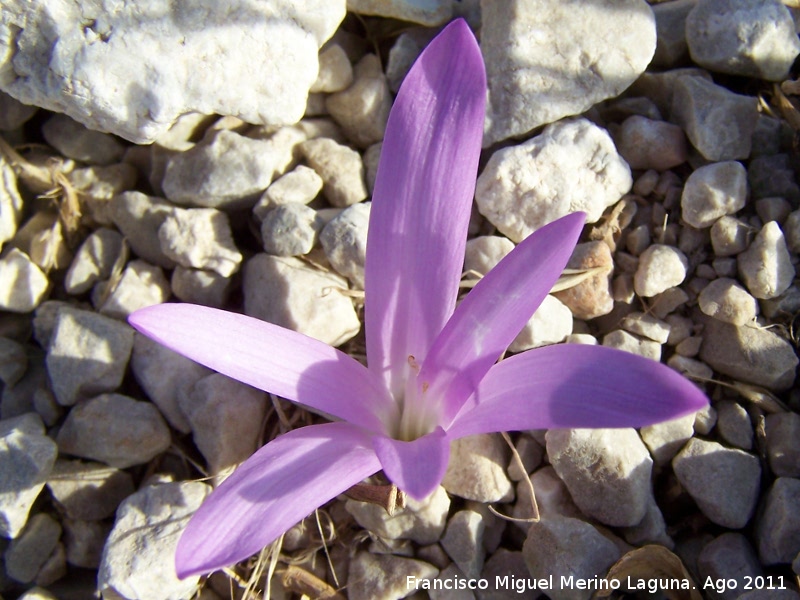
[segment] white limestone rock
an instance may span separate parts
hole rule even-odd
[[[719,219],[727,215],[732,215],[744,207],[747,196],[747,174],[743,165],[735,161],[725,161],[702,166],[691,173],[685,184],[681,198],[682,219],[694,228],[701,228],[712,226]]]
[[[479,212],[516,244],[542,226],[575,211],[586,211],[588,223],[596,222],[605,210],[631,189],[632,179],[629,167],[618,154],[607,132],[584,118],[559,122],[545,128],[542,134],[522,144],[502,149],[494,153],[478,179],[476,189],[476,200]]]
[[[4,475],[5,484],[0,492],[0,536],[13,539],[19,535],[28,520],[29,512],[51,472],[57,456],[57,445],[45,434],[43,422],[35,413],[27,413],[20,416],[0,421],[0,470]]]
[[[563,117],[582,113],[601,100],[616,96],[636,80],[650,62],[656,47],[655,19],[649,6],[641,0],[601,1],[581,6],[580,18],[576,18],[573,7],[558,0],[548,0],[532,3],[524,0],[502,3],[485,0],[481,3],[481,47],[486,64],[489,92],[484,142],[485,147],[507,138],[524,134],[541,125],[554,122]],[[624,11],[625,19],[617,18]]]
[[[736,280],[729,278],[718,278],[708,283],[698,295],[698,304],[703,313],[727,323],[739,326],[744,325],[753,320],[759,311],[758,302]]]
[[[368,194],[364,177],[364,166],[360,155],[352,149],[329,138],[315,138],[301,144],[301,149],[308,163],[319,175],[323,181],[323,194],[332,206],[342,208],[356,204],[366,199]]]
[[[122,193],[112,199],[110,209],[111,218],[116,226],[125,237],[134,253],[148,262],[166,268],[175,268],[175,262],[162,251],[158,233],[160,227],[169,215],[173,214],[176,209],[174,205],[161,198],[146,195],[140,192],[132,191]]]
[[[0,248],[15,235],[22,216],[23,201],[18,189],[16,172],[4,156],[0,155]]]
[[[119,232],[108,228],[100,228],[91,233],[79,248],[74,257],[64,281],[65,290],[70,294],[81,294],[89,290],[97,282],[108,278],[111,274],[112,269],[122,250],[123,238]]]
[[[62,532],[60,524],[52,517],[45,513],[38,513],[30,519],[18,537],[13,540],[3,555],[6,573],[13,579],[19,582],[26,583],[32,583],[46,563],[51,554],[55,550]]]
[[[119,280],[113,285],[109,282],[96,286],[98,311],[102,314],[122,320],[134,311],[150,306],[160,304],[167,301],[170,295],[170,285],[161,268],[140,260],[135,260],[128,263]]]
[[[640,436],[650,452],[656,465],[666,465],[681,448],[694,434],[695,414],[690,414],[685,416],[640,428]]]
[[[322,272],[293,257],[276,257],[265,254],[257,254],[246,263],[243,282],[245,314],[294,330],[336,347],[355,336],[361,325],[350,298],[336,290],[348,290],[347,281],[338,275]]]
[[[0,30],[0,88],[24,103],[67,114],[91,129],[111,132],[136,143],[151,143],[183,113],[234,115],[251,124],[293,124],[303,116],[307,92],[317,77],[319,48],[333,33],[346,13],[343,0],[272,0],[255,4],[241,0],[220,4],[212,0],[172,5],[129,3],[121,6],[105,1],[89,6],[58,0],[54,3],[13,2],[4,6],[4,16]]]
[[[787,7],[775,0],[699,0],[686,19],[686,40],[693,61],[699,65],[713,71],[777,81],[785,79],[793,62],[800,52],[800,44],[792,17]]]
[[[235,246],[227,214],[213,208],[181,209],[175,208],[164,220],[158,230],[158,238],[162,253],[182,267],[211,270],[224,277],[228,277],[239,270],[242,260],[242,255]]]
[[[220,308],[226,303],[230,290],[232,280],[217,273],[209,270],[185,268],[178,265],[173,272],[170,284],[173,294],[182,301],[213,307]]]
[[[13,247],[0,261],[0,281],[6,282],[0,288],[0,309],[16,313],[27,313],[33,311],[44,299],[50,287],[50,283],[47,276],[31,259],[28,255]]]
[[[508,351],[513,352],[518,352],[546,345],[555,344],[561,342],[572,333],[573,325],[573,315],[569,308],[555,296],[547,295],[536,311],[509,346]]]
[[[70,519],[85,521],[97,521],[105,519],[113,515],[121,501],[126,498],[136,490],[130,473],[100,463],[77,460],[58,459],[46,484],[59,508]]]
[[[319,232],[322,228],[322,221],[316,210],[302,204],[293,203],[277,206],[265,214],[261,226],[262,245],[266,253],[276,256],[300,256],[309,253],[316,243]]]
[[[364,289],[364,267],[366,255],[366,245],[371,202],[362,202],[347,208],[326,224],[320,235],[320,242],[331,265],[338,273],[348,278],[357,289]]]
[[[508,451],[505,443],[499,435],[487,434],[480,434],[455,440],[451,443],[450,460],[442,485],[451,494],[470,500],[482,502],[506,502],[514,498],[514,488],[505,470],[508,460]]]
[[[689,264],[685,255],[677,248],[661,244],[653,244],[641,255],[638,267],[634,276],[634,285],[636,293],[644,297],[652,297],[682,283],[686,277]]]
[[[391,93],[378,56],[373,54],[367,54],[354,67],[354,82],[347,89],[330,95],[326,101],[326,107],[333,118],[341,127],[346,136],[359,148],[365,148],[383,139],[392,103]]]
[[[254,207],[253,211],[257,218],[263,219],[265,214],[273,207],[289,203],[307,204],[316,198],[323,186],[323,180],[314,170],[304,165],[298,165],[296,168],[272,182]]]
[[[777,222],[771,221],[763,226],[747,250],[739,254],[737,258],[739,274],[750,292],[756,299],[770,299],[778,297],[789,288],[795,277],[795,269],[788,251],[783,233]]]
[[[180,580],[175,573],[174,558],[178,540],[190,517],[199,507],[211,491],[210,486],[200,482],[180,482],[146,486],[125,500],[117,511],[116,520],[103,552],[98,574],[97,587],[104,597],[132,599],[145,598],[156,600],[176,600],[191,597],[196,593],[199,577],[194,575]]]
[[[429,563],[413,559],[396,556],[391,554],[375,555],[361,550],[350,560],[348,575],[348,597],[352,600],[373,600],[377,598],[403,598],[414,590],[408,586],[408,578],[417,579],[432,579],[438,574],[439,570]]]
[[[492,235],[490,236],[481,236],[468,240],[466,245],[464,271],[474,271],[483,275],[487,274],[495,266],[508,254],[515,248],[514,244],[508,239],[501,236]]]
[[[329,43],[319,52],[319,70],[317,78],[310,88],[310,93],[329,93],[341,91],[349,87],[353,80],[353,70],[348,57],[342,46],[336,43]]]
[[[122,158],[125,148],[116,138],[109,134],[91,130],[65,115],[57,114],[49,118],[42,126],[42,134],[47,142],[63,155],[78,161],[105,166],[118,162]]]

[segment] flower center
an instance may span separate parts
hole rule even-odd
[[[404,441],[412,441],[430,433],[435,429],[438,422],[434,413],[436,404],[427,397],[427,393],[429,386],[427,382],[419,383],[417,379],[420,368],[414,356],[410,355],[408,359],[409,370],[404,392],[404,397],[400,400],[401,408],[401,415],[400,422],[395,438]]]

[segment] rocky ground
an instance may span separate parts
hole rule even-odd
[[[608,577],[623,582],[619,591],[597,591],[599,597],[785,599],[800,598],[800,394],[797,389],[800,237],[800,85],[792,66],[800,50],[792,0],[677,0],[647,6],[642,0],[373,2],[315,1],[202,2],[110,10],[106,6],[1,0],[0,38],[11,50],[0,54],[0,282],[0,540],[2,597],[163,599],[274,598],[535,598],[551,575],[557,589],[543,590],[553,600],[589,599]],[[702,413],[644,429],[535,431],[468,438],[455,443],[444,485],[424,502],[405,501],[376,477],[373,502],[341,496],[249,562],[205,578],[176,579],[172,558],[179,533],[219,476],[278,434],[320,418],[199,366],[134,333],[124,318],[138,308],[169,301],[187,301],[239,311],[309,334],[363,359],[363,263],[370,194],[391,101],[413,59],[444,23],[459,15],[465,17],[480,39],[490,85],[485,145],[465,261],[464,291],[532,231],[559,216],[582,209],[589,220],[569,266],[581,275],[547,299],[510,348],[511,353],[559,342],[608,345],[664,362],[705,388],[713,404]],[[416,590],[407,586],[408,575],[419,581],[487,583],[488,590]],[[647,594],[647,587],[671,583],[695,588]]]

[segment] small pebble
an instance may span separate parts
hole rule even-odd
[[[682,164],[687,158],[687,145],[686,138],[680,127],[663,121],[652,120],[642,116],[634,115],[624,121],[615,137],[619,153],[628,163],[632,169],[653,169],[657,171],[664,171]]]
[[[253,209],[254,213],[259,219],[263,219],[265,214],[273,207],[286,204],[308,204],[319,194],[323,186],[323,180],[312,168],[299,164],[295,169],[281,176],[269,186]]]
[[[767,415],[765,428],[766,432],[766,449],[770,467],[773,473],[779,477],[793,477],[800,478],[800,445],[798,441],[800,437],[800,416],[795,412],[784,412]]]
[[[182,301],[218,308],[223,308],[231,291],[231,280],[214,271],[199,269],[185,268],[178,265],[173,272],[170,283],[173,294]]]
[[[505,468],[508,462],[508,450],[504,441],[498,434],[480,434],[455,440],[451,443],[449,464],[442,484],[448,493],[470,500],[489,503],[510,501],[514,495],[513,484],[508,478]]]
[[[312,85],[309,91],[313,93],[324,92],[329,93],[342,91],[350,86],[353,81],[353,70],[345,50],[338,44],[332,43],[325,46],[319,54],[319,73],[316,80]]]
[[[664,345],[669,339],[671,327],[669,323],[644,313],[634,312],[626,316],[622,322],[622,328],[631,333],[636,334]]]
[[[125,148],[119,140],[112,135],[88,128],[64,114],[54,114],[41,127],[42,134],[47,142],[66,157],[88,163],[99,165],[108,165],[119,161],[123,154]]]
[[[648,448],[656,465],[663,465],[669,462],[691,437],[694,433],[695,414],[690,414],[685,416],[641,428],[640,433],[642,440]]]
[[[422,561],[387,554],[383,555],[375,555],[361,550],[352,558],[349,565],[348,580],[348,597],[352,600],[373,600],[377,598],[403,598],[414,590],[407,585],[410,577],[412,581],[432,579],[440,572],[434,566]]]
[[[466,245],[464,271],[475,271],[482,275],[486,274],[514,249],[514,244],[507,238],[500,236],[481,236],[468,240]]]
[[[718,257],[725,257],[734,256],[745,250],[749,244],[754,234],[753,229],[746,223],[734,217],[725,215],[718,219],[712,226],[710,230],[710,236],[715,255]]]
[[[99,568],[102,552],[111,529],[111,525],[104,522],[90,521],[83,521],[66,518],[62,521],[63,529],[63,535],[66,554],[66,561],[71,565],[84,568],[95,569]]]
[[[698,304],[703,313],[721,321],[738,326],[744,325],[754,320],[759,311],[758,302],[736,281],[729,278],[720,278],[710,282],[703,288],[698,297]]]
[[[365,180],[364,165],[361,157],[358,152],[329,138],[315,138],[302,143],[300,147],[307,162],[319,175],[323,182],[322,192],[332,206],[342,208],[356,204],[366,199],[368,195]]]
[[[723,161],[704,166],[694,170],[687,180],[681,197],[682,219],[695,228],[709,227],[721,217],[735,213],[744,207],[747,194],[747,173],[743,165],[736,161]]]
[[[485,525],[482,515],[474,511],[468,510],[463,510],[455,513],[449,520],[443,536],[440,541],[441,545],[465,576],[469,578],[475,578],[479,576],[483,568],[485,555],[485,551],[483,547],[483,537]]]
[[[697,566],[701,581],[707,581],[709,577],[713,581],[742,581],[742,588],[747,580],[752,581],[757,577],[763,576],[763,570],[760,565],[755,551],[745,536],[737,532],[729,532],[721,535],[705,546],[700,553],[697,560]],[[736,600],[741,597],[739,589],[727,589],[720,593],[716,588],[708,589],[709,597],[721,600]]]
[[[150,263],[166,268],[175,268],[175,262],[162,251],[159,239],[159,229],[166,219],[170,215],[176,210],[175,206],[160,198],[150,196],[134,191],[129,191],[114,197],[110,203],[110,212],[113,222],[125,238],[136,255]]]
[[[591,241],[577,244],[567,264],[568,269],[591,269],[600,267],[600,271],[575,286],[552,294],[571,310],[575,318],[587,320],[610,313],[614,305],[610,285],[610,278],[614,268],[614,263],[609,246],[604,241]]]
[[[322,225],[316,211],[302,204],[281,204],[270,210],[264,215],[261,227],[261,234],[264,251],[269,254],[277,256],[299,256],[307,254],[315,245]]]
[[[787,477],[777,478],[767,492],[763,511],[760,512],[756,525],[756,540],[758,551],[762,564],[766,565],[785,564],[791,563],[800,551],[800,515],[796,509],[800,503],[800,480]]]
[[[638,267],[634,277],[634,282],[636,293],[644,297],[652,297],[682,283],[686,277],[689,263],[685,255],[679,250],[671,246],[653,244],[641,255]]]
[[[325,225],[320,235],[320,242],[331,265],[339,274],[347,277],[354,286],[359,289],[364,289],[364,267],[366,256],[366,244],[371,202],[362,202],[347,208]]]
[[[660,362],[661,354],[661,345],[657,342],[639,337],[622,330],[615,330],[603,336],[602,345],[604,346],[621,350],[628,352]]]
[[[170,286],[161,268],[150,264],[142,260],[135,260],[128,263],[119,280],[113,288],[109,285],[101,284],[94,290],[99,291],[96,303],[99,313],[122,320],[135,311],[146,307],[164,303],[169,299],[171,291]]]
[[[43,513],[38,513],[31,518],[18,537],[12,540],[10,545],[3,555],[6,573],[13,579],[22,583],[29,583],[34,581],[49,557],[56,547],[62,532],[61,525],[50,515]]]
[[[753,445],[753,428],[748,414],[744,407],[739,403],[732,401],[721,401],[716,403],[715,407],[717,411],[717,430],[723,441],[737,448],[745,450],[751,450]]]
[[[76,253],[64,280],[65,291],[70,294],[81,294],[89,290],[96,282],[107,279],[111,274],[112,269],[122,250],[123,238],[117,231],[106,228],[99,228],[87,237]]]
[[[770,299],[778,296],[788,289],[795,277],[795,269],[792,263],[783,234],[777,222],[772,221],[764,225],[747,250],[738,255],[738,261],[739,273],[748,289],[757,299]]]
[[[135,491],[133,479],[130,473],[99,463],[74,460],[58,459],[47,481],[47,487],[61,510],[71,519],[83,521],[95,521],[105,519],[113,515],[121,502]]]
[[[567,306],[553,295],[547,295],[539,307],[520,332],[508,347],[509,352],[521,352],[529,349],[561,342],[572,333],[573,321],[573,314]]]
[[[235,246],[227,214],[213,208],[204,208],[182,209],[175,208],[164,220],[158,230],[158,239],[162,252],[176,263],[186,268],[205,269],[215,271],[224,277],[228,277],[239,270],[242,260],[242,255]]]
[[[0,281],[5,281],[6,285],[0,286],[0,310],[18,313],[27,313],[33,311],[45,298],[50,286],[49,278],[31,259],[28,255],[14,247],[0,259]]]

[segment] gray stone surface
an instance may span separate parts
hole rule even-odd
[[[121,469],[148,462],[168,448],[171,442],[169,429],[155,406],[148,402],[141,402],[120,394],[105,394],[84,401],[72,408],[57,435],[58,448],[62,453],[101,461],[113,467]]]
[[[695,228],[702,228],[711,226],[721,217],[735,213],[744,207],[747,195],[747,177],[745,167],[737,161],[724,161],[710,164],[699,168],[692,172],[685,184],[681,198],[682,219]]]
[[[759,311],[758,302],[736,280],[729,278],[719,278],[710,282],[703,288],[698,297],[698,304],[703,313],[721,321],[737,326],[741,326],[753,321]]]
[[[277,256],[299,256],[307,254],[315,245],[322,226],[321,219],[315,210],[302,204],[293,203],[277,206],[270,210],[264,215],[261,227],[262,244],[266,253]]]
[[[242,1],[222,5],[207,0],[192,7],[130,4],[115,8],[101,3],[93,9],[88,27],[85,8],[67,3],[59,4],[57,13],[52,6],[17,2],[6,7],[0,38],[14,40],[19,52],[2,52],[0,85],[5,92],[23,102],[67,114],[93,129],[110,131],[138,143],[150,142],[169,128],[179,115],[190,112],[235,115],[250,123],[294,123],[302,117],[307,92],[317,76],[319,47],[330,37],[345,15],[345,3],[310,0],[298,3],[279,0],[261,5]]]
[[[105,596],[128,598],[147,598],[155,600],[177,600],[192,596],[197,590],[199,576],[191,576],[181,580],[175,574],[174,557],[178,540],[189,518],[212,490],[209,486],[200,482],[181,482],[146,486],[127,498],[118,509],[114,526],[103,551],[97,581],[98,590]]]
[[[84,521],[93,521],[105,519],[113,515],[121,501],[130,495],[135,491],[133,479],[130,473],[98,463],[75,460],[58,459],[55,464],[47,480],[47,486],[52,496],[68,518]]]
[[[686,19],[686,40],[694,63],[714,71],[761,78],[772,81],[780,81],[787,77],[789,69],[800,51],[800,45],[790,11],[778,1],[739,0],[699,0]]]
[[[752,516],[759,498],[761,469],[758,458],[740,450],[727,448],[716,442],[711,442],[693,438],[675,457],[672,462],[673,468],[680,483],[693,498],[702,512],[714,523],[733,529],[739,529],[745,526]]]
[[[45,513],[38,513],[31,518],[18,537],[13,540],[3,555],[6,572],[11,578],[22,583],[30,583],[35,579],[56,547],[63,529],[56,519]]]
[[[27,254],[15,248],[13,248],[0,259],[0,280],[11,283],[0,287],[0,310],[18,313],[27,313],[33,311],[45,298],[50,286],[50,282],[47,276]]]
[[[579,114],[603,99],[616,96],[641,74],[652,58],[656,44],[655,20],[649,6],[637,0],[618,2],[599,1],[582,7],[581,18],[576,19],[570,5],[554,0],[532,4],[523,0],[516,0],[510,4],[481,1],[481,46],[486,64],[489,90],[489,99],[484,146],[526,133],[543,124],[552,123],[565,116]],[[618,11],[625,11],[626,19],[617,19]]]
[[[732,446],[745,450],[751,450],[753,445],[753,427],[749,416],[745,408],[740,404],[736,402],[728,400],[724,400],[716,403],[715,407],[717,411],[717,429],[722,440]]]
[[[720,600],[735,600],[740,597],[741,591],[740,586],[744,588],[747,577],[751,579],[763,575],[763,570],[760,565],[755,551],[744,535],[733,532],[728,532],[717,537],[703,548],[698,557],[697,564],[700,580],[705,581],[710,577],[713,581],[726,580],[733,580],[737,582],[737,589],[727,589],[721,593],[714,587],[705,590],[709,597]]]
[[[364,168],[361,156],[354,150],[329,138],[315,138],[302,143],[301,150],[307,162],[319,175],[323,181],[323,193],[326,198],[333,206],[342,208],[356,204],[366,199],[368,194],[364,177]]]
[[[163,199],[147,195],[136,191],[122,193],[111,200],[109,213],[113,222],[125,237],[134,253],[151,263],[166,268],[175,268],[175,262],[162,251],[158,234],[159,229],[168,216],[174,212],[175,206]]]
[[[366,255],[366,244],[371,203],[366,202],[356,204],[344,210],[325,225],[320,235],[320,243],[332,267],[341,275],[346,277],[358,289],[364,289],[364,267]]]
[[[239,270],[243,258],[233,240],[229,219],[226,213],[213,208],[203,208],[185,209],[175,208],[164,220],[158,230],[158,240],[163,254],[183,267],[215,271],[224,277],[228,277]]]
[[[642,253],[634,278],[634,290],[641,296],[650,298],[682,283],[686,277],[689,264],[686,256],[677,248],[662,244],[654,244]]]
[[[772,299],[784,293],[792,283],[795,276],[795,269],[788,251],[783,233],[777,222],[771,221],[764,225],[748,248],[737,257],[739,274],[750,292],[758,299]]]
[[[485,550],[483,546],[483,538],[485,527],[484,517],[479,513],[471,510],[462,510],[455,513],[449,520],[440,544],[464,575],[469,578],[475,578],[479,576],[483,568],[485,556]]]
[[[102,315],[87,311],[69,308],[58,312],[47,354],[46,362],[56,400],[63,406],[70,406],[79,401],[101,393],[115,390],[121,383],[125,373],[133,344],[133,331],[128,325]]]
[[[171,294],[170,285],[161,268],[141,260],[133,260],[127,265],[118,281],[97,285],[92,296],[99,313],[115,318],[123,320],[134,311],[166,302]]]
[[[122,250],[123,244],[123,237],[119,232],[108,228],[100,228],[91,233],[81,245],[75,255],[65,278],[64,285],[67,292],[71,294],[81,294],[91,289],[93,285],[99,281],[107,279],[111,274],[112,269]]]
[[[349,565],[348,582],[348,595],[351,600],[372,600],[378,598],[402,598],[413,592],[414,588],[408,588],[408,576],[417,579],[433,579],[440,571],[432,565],[425,562],[393,555],[376,555],[362,551],[354,556]]]
[[[766,494],[766,500],[756,525],[756,538],[759,555],[764,565],[784,564],[791,563],[800,552],[800,516],[796,508],[800,503],[800,480],[793,478],[783,477],[776,480]]]
[[[505,471],[508,459],[508,452],[506,444],[498,434],[480,434],[455,440],[451,443],[449,464],[442,485],[451,494],[465,499],[486,502],[510,501],[514,495],[514,488]]]
[[[546,438],[548,457],[556,472],[566,485],[577,506],[587,515],[605,524],[615,526],[634,526],[641,522],[645,515],[649,499],[652,494],[651,476],[653,462],[648,451],[634,429],[566,429],[548,431]]]
[[[800,415],[795,412],[783,412],[767,415],[765,426],[767,455],[772,472],[779,477],[800,477],[800,445],[798,441],[800,437]]]
[[[122,157],[125,147],[114,136],[87,128],[83,125],[63,114],[56,114],[49,118],[42,126],[42,133],[46,141],[63,155],[70,158],[87,163],[105,166],[119,161]]]

